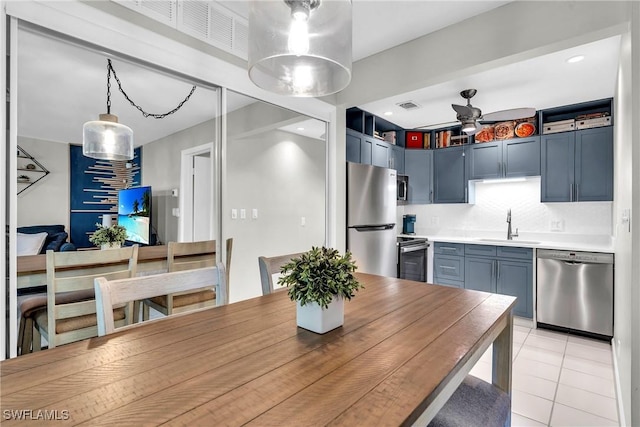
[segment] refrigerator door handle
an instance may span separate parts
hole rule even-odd
[[[356,226],[350,227],[355,229],[360,232],[373,231],[379,231],[393,229],[395,226],[395,224],[385,224],[383,225],[360,226]]]

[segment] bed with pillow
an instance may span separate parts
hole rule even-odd
[[[32,226],[19,227],[17,230],[17,256],[45,254],[47,250],[52,250],[57,252],[74,251],[77,249],[74,244],[67,242],[68,235],[65,231],[64,225],[38,225]]]

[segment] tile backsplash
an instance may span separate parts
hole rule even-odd
[[[479,182],[470,185],[475,185],[475,204],[453,204],[407,205],[398,207],[398,226],[401,231],[403,214],[416,214],[415,232],[419,235],[456,235],[468,237],[481,233],[487,236],[506,237],[507,224],[506,219],[508,209],[512,210],[512,228],[515,233],[517,227],[522,238],[532,237],[536,235],[551,233],[561,239],[567,235],[582,236],[612,236],[612,202],[548,203],[540,203],[540,177],[535,177],[519,182],[501,182],[485,183]]]

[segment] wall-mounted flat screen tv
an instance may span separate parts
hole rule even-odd
[[[118,224],[122,226],[126,229],[126,241],[146,245],[151,244],[151,186],[146,186],[119,190],[118,195]]]

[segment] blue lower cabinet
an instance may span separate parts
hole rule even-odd
[[[447,255],[436,253],[434,256],[434,283],[453,287],[464,288],[465,267],[464,262],[464,256],[451,255]]]
[[[465,288],[470,289],[487,292],[496,292],[495,277],[496,260],[491,258],[485,258],[466,256],[465,259]]]
[[[533,318],[533,312],[532,292],[533,288],[532,263],[533,262],[498,260],[496,290],[499,294],[509,295],[517,297],[514,314],[522,317]]]
[[[466,289],[509,295],[517,297],[517,301],[514,310],[515,315],[529,318],[533,318],[533,252],[531,248],[526,248],[479,245],[472,245],[466,244],[464,248],[464,256],[440,256],[447,260],[451,258],[464,263],[464,269],[462,279]],[[437,252],[434,256],[434,282],[438,276],[438,268],[445,267],[441,275],[446,273],[446,267],[451,265],[446,263],[439,267],[435,257],[439,256]],[[457,277],[446,277],[446,279],[452,279],[461,280]],[[444,247],[452,246],[450,244],[440,243]]]

